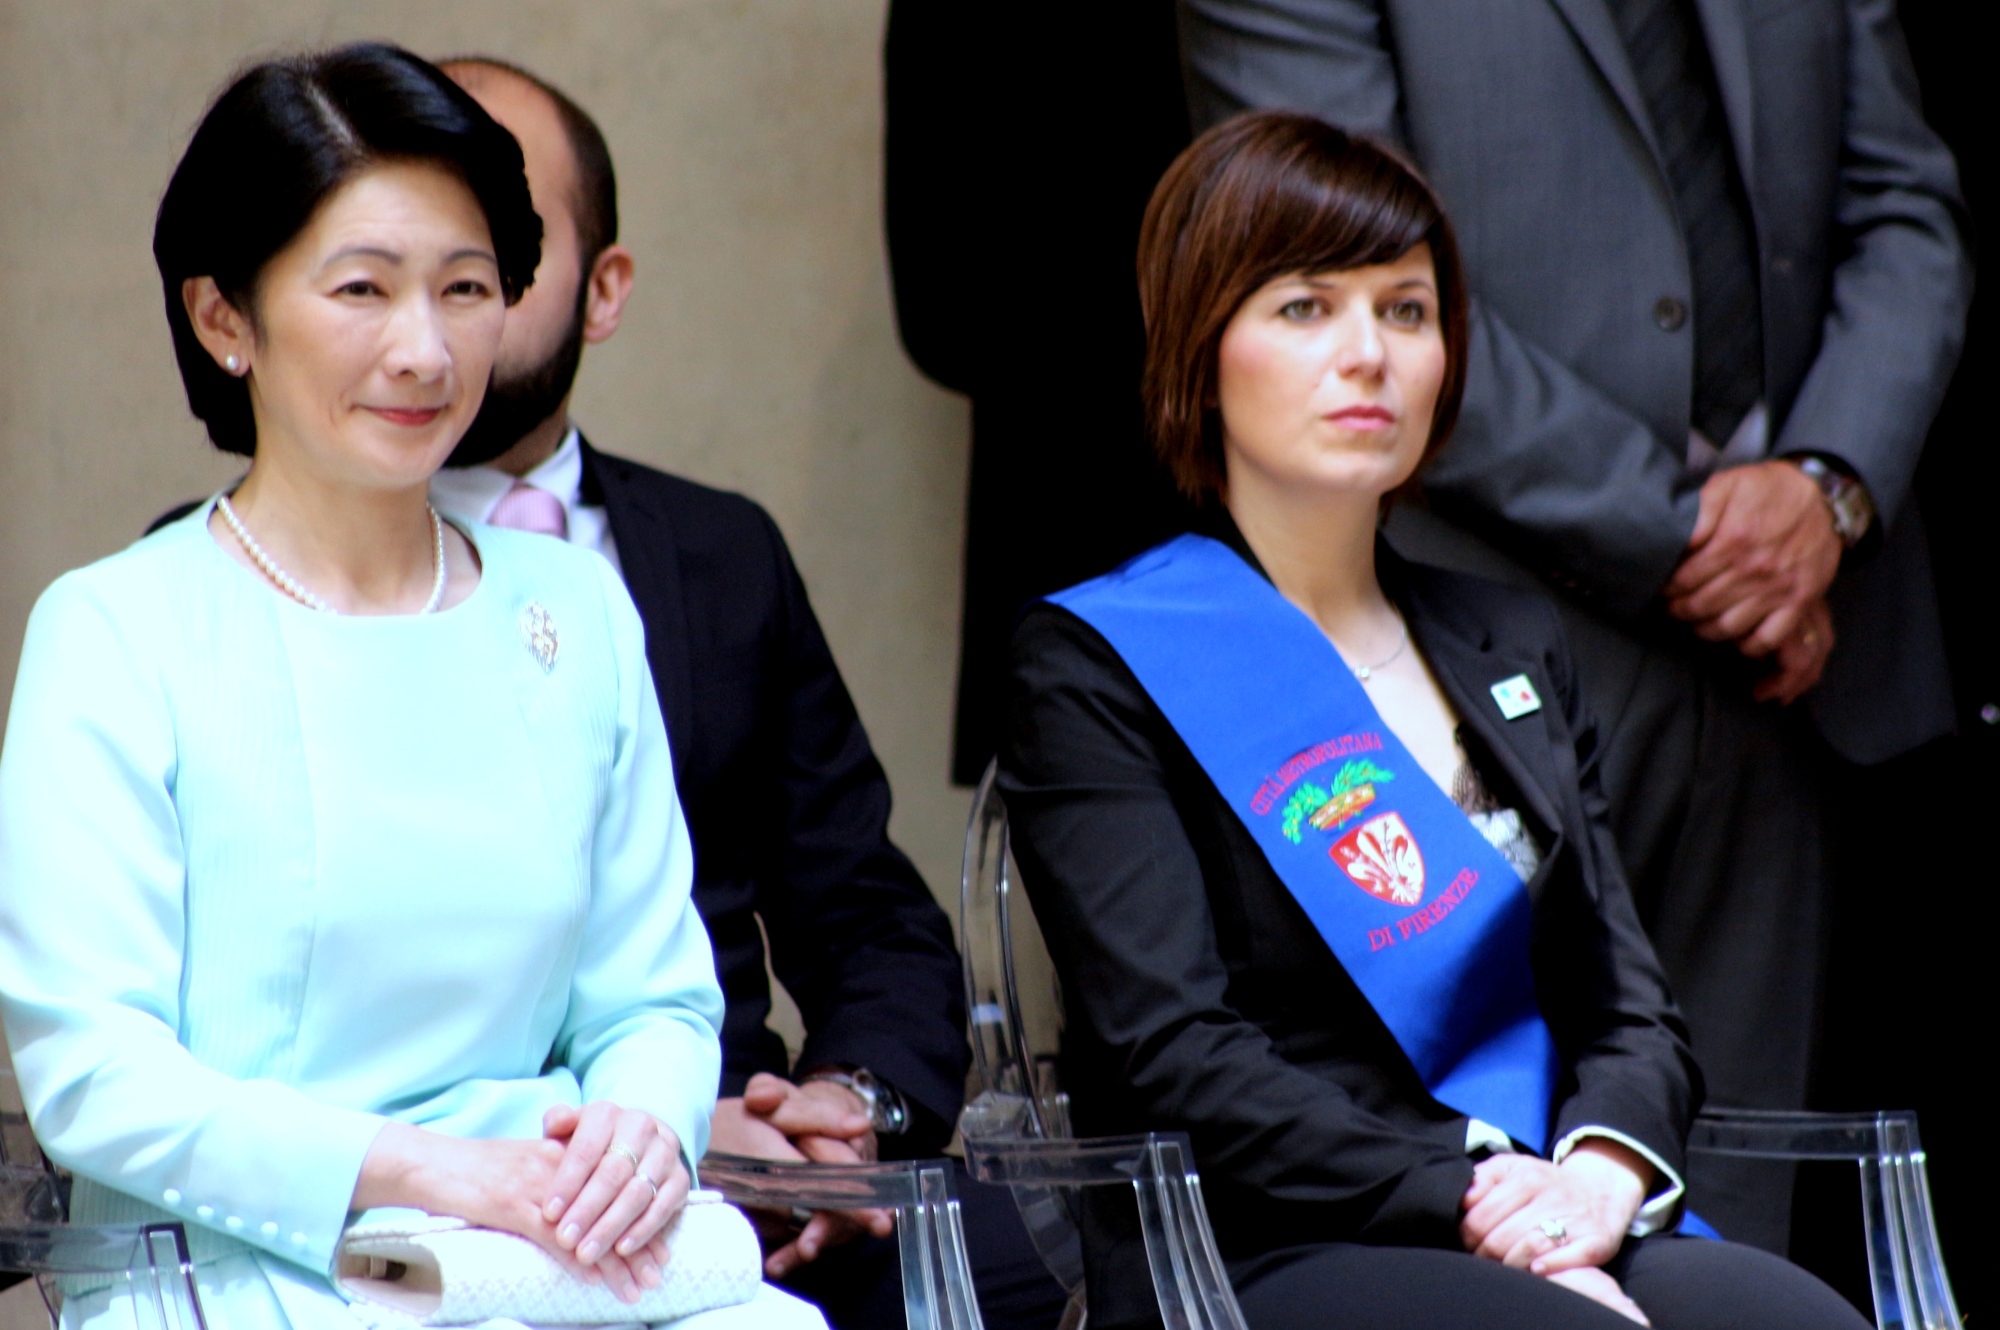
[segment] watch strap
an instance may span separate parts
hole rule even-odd
[[[1836,534],[1845,546],[1851,548],[1866,534],[1876,515],[1872,500],[1863,484],[1843,468],[1818,455],[1802,454],[1786,458],[1814,483],[1828,507]]]

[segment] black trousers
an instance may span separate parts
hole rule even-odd
[[[1291,1248],[1230,1266],[1250,1330],[1591,1330],[1633,1330],[1634,1323],[1589,1299],[1537,1276],[1457,1251],[1334,1243]],[[1608,1269],[1659,1330],[1721,1330],[1752,1326],[1762,1330],[1867,1330],[1868,1324],[1848,1303],[1802,1270],[1764,1252],[1738,1244],[1669,1236],[1631,1240]]]
[[[976,1290],[986,1330],[1055,1330],[1068,1297],[1040,1261],[1023,1224],[1009,1188],[978,1183],[955,1161],[961,1215]],[[834,1330],[900,1330],[906,1324],[898,1241],[894,1238],[864,1238],[827,1252],[780,1282],[783,1287],[820,1307]]]
[[[1605,794],[1635,900],[1689,1027],[1711,1105],[1779,1109],[1806,1107],[1820,1016],[1831,893],[1823,794],[1838,762],[1801,709],[1755,702],[1750,691],[1766,667],[1743,658],[1732,645],[1703,643],[1663,613],[1637,627],[1617,626],[1570,602],[1563,613],[1584,689],[1598,720]],[[1779,1253],[1787,1251],[1793,1170],[1790,1164],[1693,1156],[1688,1175],[1690,1206],[1728,1238]]]

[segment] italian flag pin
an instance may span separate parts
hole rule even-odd
[[[1504,718],[1510,721],[1540,710],[1542,702],[1528,677],[1524,674],[1519,674],[1492,684],[1490,690]]]

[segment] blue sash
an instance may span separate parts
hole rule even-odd
[[[1559,1059],[1538,1007],[1530,964],[1531,904],[1520,877],[1411,757],[1320,629],[1224,544],[1187,534],[1134,559],[1114,572],[1048,598],[1088,622],[1110,642],[1179,734],[1440,1102],[1491,1124],[1537,1152],[1545,1152]]]

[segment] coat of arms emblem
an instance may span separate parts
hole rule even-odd
[[[1331,845],[1330,854],[1357,886],[1377,898],[1396,905],[1409,906],[1418,904],[1424,895],[1425,871],[1422,855],[1414,837],[1397,813],[1391,810],[1368,820]]]

